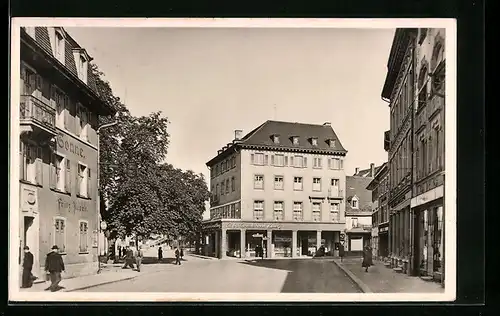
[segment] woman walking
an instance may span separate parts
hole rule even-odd
[[[363,254],[363,258],[362,267],[366,268],[365,269],[365,272],[368,272],[368,268],[372,265],[373,265],[372,258],[372,248],[367,244],[364,249]]]

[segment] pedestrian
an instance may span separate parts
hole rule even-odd
[[[49,290],[54,292],[60,289],[59,284],[61,280],[61,272],[65,272],[65,266],[62,257],[59,253],[59,249],[57,245],[54,245],[52,248],[50,253],[48,253],[45,261],[45,271],[50,274],[51,285],[44,290]]]
[[[181,246],[180,251],[180,259],[183,260],[184,252],[183,253],[183,249]]]
[[[343,261],[343,257],[345,256],[345,252],[344,245],[341,243],[339,246],[339,254],[341,262]]]
[[[365,268],[365,272],[368,272],[368,268],[372,265],[373,265],[372,258],[372,248],[367,244],[364,249],[363,252],[363,257],[362,268],[363,266]]]
[[[175,265],[181,265],[180,258],[180,252],[178,247],[176,247],[175,250],[175,256],[176,260],[175,261]]]
[[[118,256],[121,260],[122,256],[122,247],[120,246],[118,246]]]
[[[22,288],[28,288],[32,287],[33,280],[32,269],[34,259],[33,255],[30,251],[28,246],[24,246],[24,257],[22,267],[23,265],[22,282]]]
[[[122,269],[126,269],[129,267],[133,269],[134,269],[133,258],[133,250],[128,246],[127,245],[124,251],[124,258],[125,262],[123,267],[122,268]]]
[[[158,249],[158,261],[161,262],[163,258],[163,251],[161,245]]]
[[[138,246],[136,259],[137,271],[140,272],[140,269],[143,257],[143,253],[141,247],[142,246]]]

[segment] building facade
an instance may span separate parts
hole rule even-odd
[[[444,282],[444,194],[445,162],[444,156],[445,144],[444,140],[445,96],[445,29],[418,29],[415,58],[417,79],[416,86],[418,104],[415,110],[414,116],[413,189],[413,197],[411,201],[411,206],[415,217],[414,230],[414,265],[415,273],[439,281]]]
[[[255,257],[255,247],[261,245],[265,250],[265,257],[293,257],[313,255],[320,246],[325,246],[327,252],[334,255],[337,251],[340,240],[340,234],[345,228],[345,193],[346,180],[343,164],[347,153],[329,123],[318,125],[272,121],[267,121],[242,138],[241,131],[236,131],[234,140],[218,151],[217,155],[207,163],[211,173],[210,188],[212,193],[210,211],[210,219],[203,223],[203,239],[206,254],[221,258],[226,256],[245,257]]]
[[[384,260],[389,256],[389,240],[388,236],[389,224],[388,193],[389,182],[388,175],[388,167],[386,162],[379,169],[375,175],[374,179],[370,183],[367,188],[367,189],[372,191],[372,245],[374,257]]]
[[[90,65],[91,57],[71,37],[62,27],[23,27],[21,31],[20,98],[20,147],[19,151],[20,207],[20,226],[19,262],[22,262],[22,247],[29,246],[34,256],[33,274],[43,280],[44,260],[53,245],[57,245],[63,255],[68,277],[96,273],[98,264],[97,241],[99,228],[97,208],[98,199],[97,186],[98,165],[97,136],[98,115],[112,115],[113,111],[102,99],[99,95]]]
[[[367,188],[369,184],[373,179],[375,174],[379,168],[372,162],[369,169],[360,170],[356,168],[354,176],[346,176],[346,225],[345,229],[346,239],[346,245],[345,249],[351,254],[361,254],[365,245],[372,245],[372,202],[371,193]]]
[[[390,185],[389,196],[390,222],[389,229],[389,251],[392,265],[406,273],[440,281],[444,280],[444,164],[445,49],[445,29],[397,29],[389,56],[388,71],[382,94],[383,98],[388,101],[391,111],[391,127],[388,138],[389,178]]]

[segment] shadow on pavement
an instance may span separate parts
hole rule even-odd
[[[143,265],[154,264],[175,264],[175,258],[163,258],[160,262],[157,257],[143,257],[142,263]],[[181,263],[185,262],[188,260],[184,259],[180,259]]]
[[[317,260],[305,259],[303,260],[258,260],[250,262],[247,261],[239,263],[253,266],[288,271],[288,274],[280,292],[282,293],[359,293],[360,291],[350,278],[341,270],[337,267],[333,260]]]

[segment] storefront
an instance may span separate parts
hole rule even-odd
[[[379,226],[378,237],[378,253],[379,257],[384,258],[388,257],[389,253],[389,237],[388,233],[389,227],[387,222],[384,226]]]
[[[292,232],[284,232],[278,231],[280,232],[274,232],[273,235],[272,251],[274,257],[282,258],[283,257],[292,257]]]

